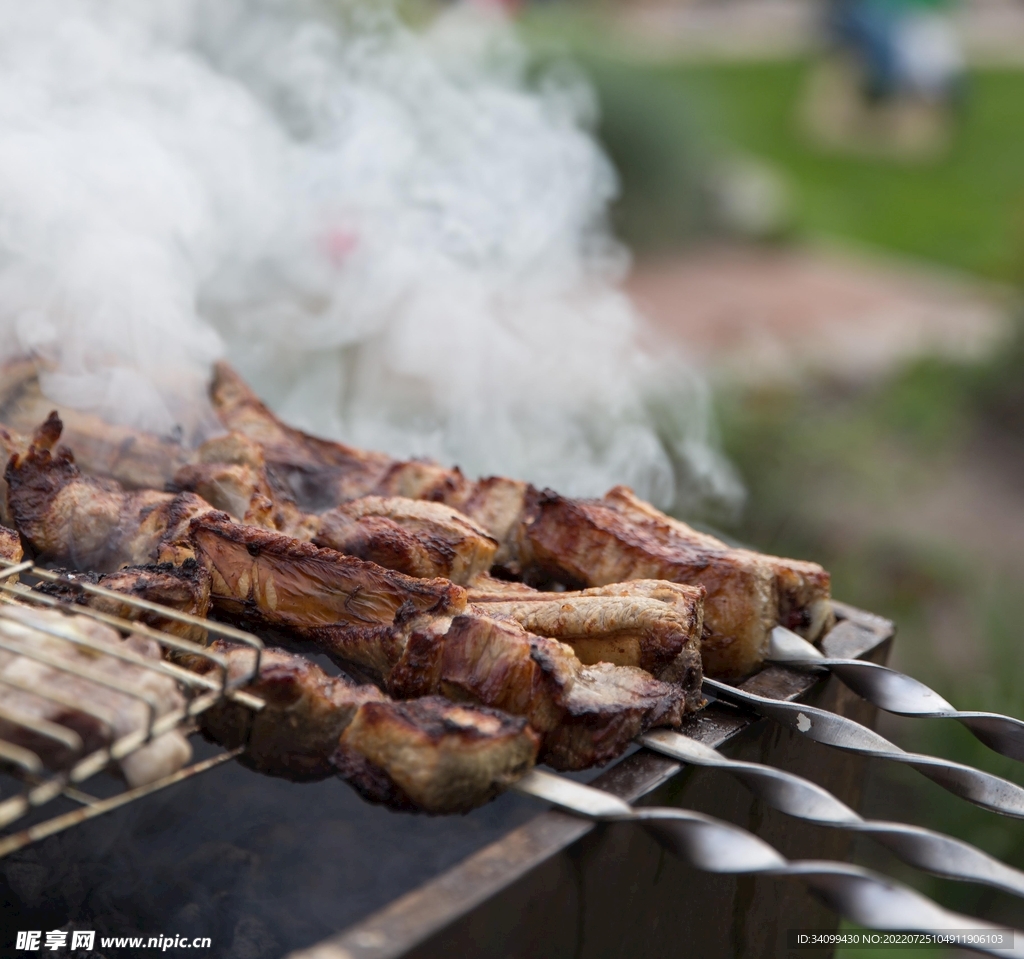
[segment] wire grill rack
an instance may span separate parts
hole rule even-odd
[[[249,633],[25,562],[14,564],[0,559],[0,620],[12,620],[38,638],[52,637],[89,652],[86,657],[57,655],[44,641],[37,650],[30,641],[13,640],[0,629],[0,653],[21,657],[85,682],[98,693],[94,704],[89,697],[70,696],[58,687],[36,686],[0,670],[0,718],[7,729],[25,729],[32,741],[52,743],[68,759],[55,768],[32,749],[0,737],[0,768],[6,788],[0,793],[0,857],[211,768],[237,755],[240,750],[226,751],[134,788],[122,787],[114,794],[100,798],[80,788],[90,779],[174,729],[187,734],[195,729],[196,716],[227,699],[258,713],[264,702],[240,688],[257,676],[264,643]],[[11,689],[52,703],[59,718],[61,706],[108,725],[108,715],[98,706],[105,692],[132,700],[144,706],[145,721],[117,739],[109,735],[103,747],[88,752],[78,731],[60,722],[8,708],[3,694]],[[212,667],[200,674],[165,658],[148,658],[125,646],[99,642],[59,621],[25,621],[25,609],[56,609],[93,620],[113,629],[123,638],[133,634],[155,641],[162,652],[202,657]],[[103,671],[103,656],[173,679],[184,696],[184,706],[161,712],[152,694]],[[251,668],[230,676],[225,658],[205,645],[213,636],[249,647],[253,652]],[[44,583],[65,584],[69,595],[104,599],[128,608],[130,619],[38,591],[32,587]],[[16,829],[18,821],[62,796],[77,804],[77,808]],[[175,623],[202,642],[175,635],[141,621],[145,616]]]

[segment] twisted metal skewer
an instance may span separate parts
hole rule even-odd
[[[932,689],[912,677],[898,671],[868,661],[827,657],[800,636],[780,626],[772,631],[769,658],[776,662],[802,669],[826,668],[862,698],[884,710],[895,714],[923,718],[952,718],[963,724],[983,743],[994,751],[1024,762],[1024,721],[997,713],[958,710]]]
[[[821,786],[794,774],[767,765],[731,759],[712,748],[671,730],[658,729],[643,735],[637,740],[648,748],[688,764],[720,769],[731,774],[770,806],[796,818],[826,826],[849,830],[869,836],[908,864],[945,878],[981,883],[1024,898],[1024,874],[965,842],[924,828],[897,822],[866,820]]]
[[[867,756],[899,762],[910,766],[952,793],[985,809],[1016,818],[1024,818],[1024,788],[997,776],[957,763],[929,755],[907,752],[872,730],[851,719],[805,704],[767,698],[704,677],[703,688],[705,692],[719,699],[746,707],[822,744]]]
[[[664,847],[697,868],[713,873],[752,874],[799,879],[816,897],[845,918],[867,928],[936,934],[955,929],[970,929],[1002,936],[1003,945],[967,944],[968,948],[990,955],[1024,957],[1024,934],[997,927],[980,920],[949,911],[909,888],[857,866],[837,862],[812,860],[788,861],[776,849],[742,828],[693,811],[663,807],[634,807],[608,793],[536,769],[515,784],[517,791],[545,800],[571,813],[602,821],[631,821],[642,825]]]

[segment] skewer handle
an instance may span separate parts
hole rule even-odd
[[[857,866],[832,861],[788,861],[770,845],[740,827],[688,810],[660,807],[634,807],[602,791],[535,769],[516,784],[517,791],[549,801],[568,812],[598,820],[635,822],[641,825],[665,848],[697,868],[714,873],[735,874],[758,874],[799,880],[821,901],[849,920],[871,929],[910,931],[933,934],[953,929],[969,929],[1013,936],[1013,945],[1008,948],[973,943],[970,948],[987,955],[1024,958],[1024,933],[1010,931],[947,910],[909,888]]]
[[[639,741],[648,748],[684,762],[723,770],[734,776],[764,802],[783,813],[805,821],[865,834],[890,850],[906,863],[931,873],[955,880],[977,882],[1024,898],[1024,874],[965,842],[927,829],[903,823],[865,820],[824,788],[792,773],[762,764],[730,759],[717,751],[674,731],[658,729],[641,736]]]
[[[949,718],[958,720],[990,749],[1024,763],[1024,721],[996,713],[958,710],[935,691],[915,678],[891,668],[867,661],[825,657],[813,646],[801,637],[782,627],[772,630],[770,660],[786,665],[806,669],[827,668],[852,690],[869,702],[890,713],[921,718]]]
[[[1024,789],[1007,780],[971,767],[929,755],[906,752],[877,733],[848,718],[809,705],[762,697],[705,677],[703,684],[704,691],[725,701],[744,706],[822,744],[867,756],[899,762],[912,767],[950,792],[985,809],[1016,818],[1024,818]]]

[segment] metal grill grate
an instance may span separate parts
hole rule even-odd
[[[0,621],[16,622],[24,633],[19,639],[0,629],[0,651],[74,677],[97,689],[132,699],[145,707],[147,720],[142,725],[88,753],[79,732],[65,724],[12,709],[5,692],[13,690],[92,717],[109,727],[109,716],[88,698],[72,697],[58,687],[49,690],[0,672],[0,719],[8,726],[25,730],[39,741],[52,743],[72,757],[55,769],[32,749],[0,737],[0,764],[7,782],[15,784],[0,794],[0,857],[208,769],[237,755],[240,750],[229,751],[190,765],[160,779],[99,799],[79,787],[86,781],[170,731],[192,732],[196,716],[227,698],[255,712],[263,708],[262,700],[240,689],[258,674],[263,642],[249,633],[38,567],[29,562],[14,564],[0,559]],[[55,609],[95,621],[115,630],[123,638],[133,634],[155,641],[162,652],[197,656],[211,663],[212,669],[203,675],[162,658],[148,658],[130,649],[99,642],[58,621],[41,622],[25,614],[32,609]],[[184,706],[161,712],[153,696],[103,671],[104,656],[173,679],[185,699]],[[138,620],[148,613],[180,623],[208,643],[212,635],[249,647],[253,653],[251,670],[230,677],[225,658],[201,643],[170,634]],[[57,583],[67,586],[73,594],[105,598],[131,610],[132,620],[40,592],[30,584]],[[10,828],[29,813],[63,796],[81,807],[13,832]],[[32,645],[31,636],[56,638],[96,658],[87,666],[77,655],[64,656]]]

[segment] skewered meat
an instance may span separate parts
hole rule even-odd
[[[119,566],[183,560],[192,554],[187,542],[188,521],[213,508],[192,493],[171,494],[150,490],[126,492],[116,482],[82,475],[67,447],[56,448],[63,425],[55,413],[34,434],[32,446],[24,453],[13,456],[5,471],[10,518],[41,561],[54,561],[77,568],[102,572],[116,570]]]
[[[468,597],[473,608],[491,617],[513,619],[532,633],[560,640],[572,646],[578,658],[586,665],[601,662],[642,668],[662,680],[679,683],[687,690],[700,687],[704,589],[655,580],[640,580],[575,592],[545,593],[521,585],[492,580],[486,588],[470,588]]]
[[[636,736],[654,726],[678,726],[688,706],[699,705],[699,687],[688,691],[698,702],[690,704],[682,687],[657,681],[642,670],[603,663],[584,667],[568,645],[529,633],[517,624],[478,616],[456,616],[439,649],[434,670],[416,664],[424,674],[436,673],[439,689],[450,699],[482,703],[528,718],[531,726],[543,735],[541,761],[558,769],[580,769],[607,762],[621,754]]]
[[[628,489],[618,487],[601,500],[571,500],[548,491],[534,496],[521,528],[519,554],[523,567],[565,583],[597,586],[641,577],[698,583],[708,590],[704,608],[705,635],[702,647],[704,667],[709,676],[744,677],[762,664],[770,631],[780,620],[813,637],[819,634],[831,613],[828,574],[815,564],[779,559],[729,546],[664,515],[636,499]]]
[[[211,571],[213,603],[227,614],[261,621],[266,625],[306,631],[313,629],[343,630],[349,626],[391,626],[400,610],[404,613],[427,612],[452,615],[465,609],[466,590],[444,579],[418,579],[383,568],[364,560],[301,542],[276,532],[234,523],[226,514],[214,512],[197,517],[189,531],[199,561]]]
[[[300,503],[318,509],[366,494],[399,495],[442,501],[478,522],[500,543],[494,562],[512,571],[573,586],[595,586],[636,578],[656,578],[706,587],[704,667],[710,676],[739,677],[754,671],[763,660],[771,627],[781,623],[813,641],[832,621],[828,574],[818,565],[735,549],[659,512],[619,486],[601,500],[574,500],[499,477],[470,483],[460,472],[424,462],[402,462],[327,443],[285,426],[267,409],[232,370],[222,363],[216,368],[210,397],[224,424],[266,445],[268,466],[289,479]]]
[[[177,490],[193,492],[242,523],[271,529],[299,539],[378,563],[388,569],[423,578],[444,577],[463,585],[491,568],[499,544],[479,525],[450,507],[437,503],[400,497],[362,496],[318,515],[301,512],[288,491],[273,482],[258,445],[240,434],[233,433],[203,445],[198,452],[199,462],[186,465],[177,472],[172,485]]]
[[[468,585],[478,575],[490,570],[498,544],[487,532],[467,517],[442,504],[397,497],[365,496],[330,510],[319,517],[319,526],[313,541],[317,545],[331,548],[416,577],[443,577],[461,585]]]
[[[34,751],[50,769],[64,769],[87,754],[148,727],[150,711],[146,701],[152,702],[156,717],[184,707],[184,700],[172,678],[141,664],[146,660],[159,662],[161,654],[156,642],[134,635],[123,641],[115,631],[84,617],[70,617],[58,612],[6,607],[0,621],[0,641],[9,649],[0,649],[0,738]],[[192,748],[177,730],[163,734],[119,761],[124,777],[132,787],[144,784],[175,772],[189,760]],[[60,725],[80,739],[77,747],[19,725],[19,719]],[[102,650],[133,653],[140,662],[127,662]],[[91,648],[73,642],[74,637],[91,643]],[[51,661],[40,663],[31,653]]]
[[[308,660],[271,648],[262,653],[260,674],[244,687],[267,702],[257,715],[232,703],[220,704],[201,716],[204,734],[229,747],[246,745],[243,761],[259,771],[294,779],[315,779],[338,773],[368,799],[399,809],[435,813],[464,812],[489,800],[533,767],[539,739],[525,722],[490,709],[466,708],[432,696],[409,703],[392,702],[373,686],[358,686],[343,676],[330,677]],[[227,658],[232,679],[252,672],[253,651],[218,641],[213,648]]]
[[[170,488],[195,493],[216,508],[247,524],[269,528],[305,541],[312,539],[319,526],[318,518],[299,509],[290,493],[267,468],[262,449],[256,442],[240,433],[232,432],[204,443],[196,452],[195,461],[184,465],[176,472]]]
[[[498,671],[528,677],[534,651],[544,648],[569,671],[554,706],[564,720],[544,732],[546,761],[573,767],[603,761],[625,748],[637,731],[658,723],[677,723],[682,710],[699,707],[700,669],[683,668],[677,686],[658,682],[639,670],[605,664],[584,668],[569,646],[531,635],[514,623],[499,624],[481,617],[463,617],[449,647],[446,632],[466,605],[466,590],[444,579],[417,579],[264,529],[242,525],[200,503],[184,533],[180,522],[173,532],[177,550],[194,550],[195,557],[210,573],[212,604],[229,617],[289,631],[402,695],[423,695],[457,688],[486,705],[504,705],[505,699],[493,700],[486,682],[476,691],[452,656],[465,636],[492,636],[490,657]],[[135,530],[140,524],[123,511],[138,496],[78,475],[69,454],[60,450],[55,458],[33,447],[25,457],[15,457],[8,470],[12,511],[31,527],[33,544],[43,541],[62,557],[75,542],[65,531],[78,527],[77,509],[97,514],[90,496],[114,505],[103,516],[113,516],[120,525],[107,535],[116,545],[118,529]],[[435,681],[427,660],[432,655],[442,668]],[[663,610],[667,622],[672,606],[653,599]],[[463,678],[444,687],[449,675]],[[151,537],[154,551],[165,542]],[[46,498],[33,495],[38,488],[47,490]]]

